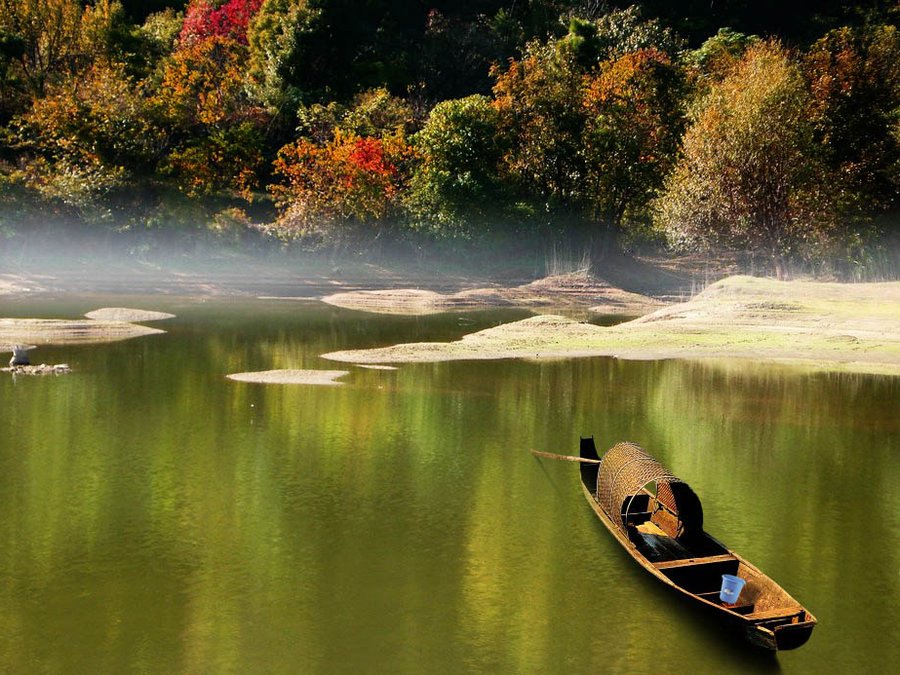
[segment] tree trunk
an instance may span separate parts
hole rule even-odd
[[[602,269],[610,259],[620,253],[619,246],[619,228],[608,223],[596,229],[590,240],[590,268],[592,273],[602,275]]]
[[[787,269],[786,262],[783,255],[777,253],[773,255],[776,278],[781,281],[787,280],[789,276]]]

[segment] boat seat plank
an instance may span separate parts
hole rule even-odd
[[[731,611],[741,614],[746,615],[750,614],[754,606],[752,602],[747,602],[736,604],[727,604],[721,601],[719,589],[714,591],[704,592],[695,594],[699,597]]]
[[[674,568],[717,563],[735,560],[734,556],[730,554],[719,555],[677,560],[665,561],[654,563],[655,568],[660,570]]]
[[[642,533],[657,536],[668,537],[668,535],[652,521],[648,520],[636,526],[637,530]]]

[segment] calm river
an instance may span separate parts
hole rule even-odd
[[[74,317],[101,306],[126,306],[174,312],[178,318],[157,324],[168,333],[109,345],[38,349],[34,362],[71,363],[74,373],[60,377],[0,379],[0,671],[14,673],[825,673],[874,673],[900,661],[900,378],[815,374],[745,363],[625,362],[604,358],[546,362],[469,362],[403,366],[394,371],[353,368],[340,387],[257,385],[227,381],[226,373],[281,368],[344,368],[318,358],[326,350],[448,338],[526,315],[511,311],[401,319],[341,310],[312,301],[195,300],[157,297],[1,300],[2,316]],[[704,502],[706,528],[779,582],[820,619],[809,644],[798,650],[764,658],[687,607],[633,563],[596,518],[581,494],[576,464],[534,459],[528,449],[575,453],[580,435],[594,435],[602,449],[622,439],[638,442],[691,484]]]

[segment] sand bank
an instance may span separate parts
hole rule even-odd
[[[338,386],[345,384],[336,380],[341,377],[347,375],[349,371],[337,370],[315,370],[283,369],[277,370],[238,373],[226,375],[228,379],[243,382],[269,384],[296,384]]]
[[[110,307],[94,310],[85,314],[86,318],[103,321],[128,322],[147,322],[163,320],[175,318],[174,314],[163,312],[117,307]]]
[[[366,290],[337,293],[322,297],[323,302],[344,308],[386,314],[420,315],[494,307],[517,307],[531,309],[538,312],[579,308],[605,314],[639,315],[660,307],[663,303],[651,297],[623,290],[587,273],[574,273],[548,277],[523,285],[512,287],[493,286],[470,289],[448,294],[426,290],[403,288],[387,290]]]
[[[700,358],[731,358],[800,364],[817,369],[900,375],[900,283],[846,284],[800,281],[786,282],[739,276],[718,281],[688,302],[665,307],[639,319],[609,327],[594,326],[558,316],[538,316],[471,334],[456,342],[403,344],[377,349],[334,352],[323,356],[336,361],[359,363],[390,363],[513,358],[549,358],[605,355],[633,359]]]
[[[51,344],[58,345],[100,343],[111,342],[165,332],[159,329],[118,321],[100,321],[88,319],[76,320],[27,319],[13,318],[0,318],[0,351],[11,351],[11,345],[20,344],[42,345]]]

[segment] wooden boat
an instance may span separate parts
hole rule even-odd
[[[715,613],[741,631],[752,644],[770,650],[795,649],[808,641],[817,619],[768,576],[704,531],[702,506],[699,499],[688,485],[667,471],[662,465],[633,443],[620,443],[608,450],[600,461],[593,438],[581,439],[580,453],[582,486],[586,497],[599,518],[632,557],[659,580],[683,596]],[[723,603],[719,596],[723,574],[735,575],[746,581],[734,605]]]

